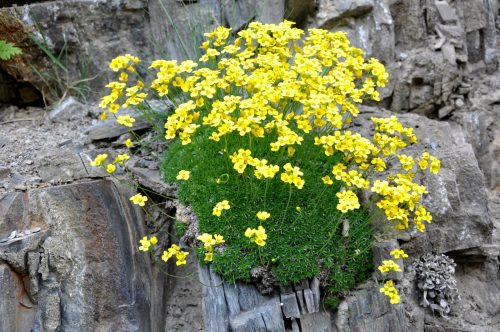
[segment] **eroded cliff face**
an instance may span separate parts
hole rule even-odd
[[[0,63],[0,305],[0,331],[111,331],[248,331],[252,330],[291,331],[499,331],[500,299],[499,255],[500,245],[500,73],[498,66],[500,29],[499,2],[492,0],[303,0],[202,0],[196,1],[84,0],[43,2],[14,7],[12,1],[0,2],[0,39],[17,42],[24,50],[23,57]],[[205,287],[194,278],[169,278],[136,249],[138,238],[172,226],[161,210],[153,213],[159,224],[149,224],[128,201],[130,191],[88,167],[89,157],[127,138],[112,121],[97,124],[97,108],[91,103],[101,94],[108,60],[120,53],[133,53],[146,61],[163,55],[180,58],[194,54],[192,40],[201,40],[202,33],[222,23],[238,31],[253,19],[276,23],[288,17],[304,28],[313,27],[346,31],[353,43],[384,62],[390,74],[390,82],[382,93],[382,103],[365,107],[357,125],[365,129],[370,116],[398,113],[402,122],[413,127],[421,140],[414,152],[426,149],[443,159],[443,169],[436,182],[423,179],[429,187],[428,205],[435,218],[425,234],[409,233],[392,242],[382,240],[374,246],[374,260],[381,260],[389,249],[399,245],[417,258],[427,252],[445,253],[457,261],[457,288],[462,299],[453,305],[449,318],[442,318],[419,306],[420,295],[415,286],[413,261],[406,262],[405,273],[397,276],[404,293],[402,304],[390,307],[374,282],[367,282],[348,295],[335,312],[321,310],[314,280],[277,291],[272,297],[263,297],[246,284]],[[51,62],[35,44],[43,36],[54,55],[67,48],[67,82],[81,80],[81,65],[87,66],[92,90],[89,105],[66,99],[49,115],[36,107],[41,99],[56,100],[39,76],[34,74],[29,64],[40,70],[51,67]],[[127,165],[142,185],[162,195],[175,196],[175,187],[162,184],[156,161],[140,154]],[[209,270],[199,270],[202,284],[221,283]],[[170,202],[163,208],[174,215],[176,204]],[[138,121],[135,129],[147,130],[147,122]],[[198,268],[193,260],[190,264],[190,273]],[[167,237],[160,240],[166,246],[172,239]],[[24,107],[4,107],[2,102]]]

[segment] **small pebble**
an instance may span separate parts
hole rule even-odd
[[[17,185],[15,186],[14,187],[15,191],[16,190],[24,191],[28,188],[24,185]]]

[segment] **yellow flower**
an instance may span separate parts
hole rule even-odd
[[[107,159],[108,155],[106,154],[100,154],[96,156],[96,158],[92,161],[91,161],[90,165],[94,167],[101,166],[103,162]]]
[[[263,221],[267,220],[270,216],[270,213],[269,213],[265,211],[259,211],[256,215],[259,220]]]
[[[119,109],[120,106],[117,104],[113,104],[109,105],[108,109],[110,113],[117,113]]]
[[[217,203],[213,210],[212,214],[218,217],[220,217],[223,210],[229,210],[230,208],[229,202],[227,200],[223,200],[223,201]]]
[[[115,172],[116,170],[116,166],[113,164],[108,164],[106,168],[107,173],[111,174]]]
[[[400,297],[398,292],[394,286],[393,280],[389,280],[385,282],[384,287],[380,288],[380,292],[384,294],[390,298],[390,303],[393,304],[398,304],[400,301]]]
[[[333,184],[333,180],[327,175],[323,177],[322,178],[323,183],[327,185],[331,185]]]
[[[107,112],[104,112],[100,114],[99,118],[100,120],[104,120],[108,119],[108,115]]]
[[[183,180],[187,181],[190,177],[190,171],[185,170],[181,170],[176,177],[177,180]]]
[[[289,148],[288,146],[287,153],[288,157],[292,157],[295,153],[295,149],[291,146]]]
[[[139,246],[139,250],[144,251],[148,251],[151,244],[150,243],[147,236],[145,236],[139,241],[141,244],[141,246]]]
[[[129,115],[128,114],[123,116],[118,116],[117,118],[117,122],[122,125],[128,127],[132,127],[134,122],[137,121]]]
[[[124,143],[126,147],[133,147],[134,145],[133,141],[129,138],[124,142],[126,143]]]
[[[141,245],[140,247],[139,245],[139,250],[144,251],[149,251],[149,248],[152,246],[156,245],[158,241],[156,237],[153,237],[149,239],[147,238],[149,237],[145,236],[139,241]]]
[[[115,159],[115,161],[114,162],[119,164],[122,165],[123,165],[124,161],[128,160],[130,157],[129,155],[125,154],[119,154]]]
[[[432,157],[430,158],[431,162],[430,167],[430,172],[437,174],[439,171],[441,167],[441,163],[440,160],[434,157]]]
[[[383,273],[385,273],[393,271],[396,272],[402,272],[402,271],[397,263],[392,260],[383,260],[381,265],[377,268]]]
[[[139,193],[135,195],[131,197],[130,196],[130,201],[134,202],[133,203],[142,207],[143,206],[145,206],[145,202],[149,199],[147,197],[142,195]]]
[[[244,234],[246,238],[247,236],[251,241],[260,246],[264,246],[266,244],[265,240],[267,240],[267,235],[265,230],[263,226],[258,226],[258,228],[256,229],[247,228]]]
[[[360,208],[360,206],[359,201],[357,196],[353,191],[347,190],[346,191],[342,191],[336,194],[336,195],[339,199],[339,203],[337,205],[337,209],[344,213],[348,212],[348,211]]]
[[[408,258],[408,256],[403,250],[399,249],[395,249],[390,252],[390,256],[391,255],[396,259],[404,258]]]
[[[207,252],[206,254],[205,252],[204,261],[207,262],[211,262],[213,259],[213,253],[211,252]]]

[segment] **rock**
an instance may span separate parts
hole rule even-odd
[[[174,184],[168,184],[161,178],[159,170],[151,170],[146,168],[134,167],[129,167],[130,171],[141,185],[154,191],[155,192],[168,197],[177,197],[177,186]]]
[[[455,109],[454,107],[449,105],[450,106],[446,106],[440,109],[439,108],[438,114],[438,118],[441,119],[442,119],[450,115]]]
[[[57,122],[70,121],[78,118],[82,118],[88,115],[88,111],[87,107],[78,101],[74,97],[70,97],[66,99],[59,102],[56,106],[49,114],[49,119],[54,122],[59,121]]]
[[[377,332],[402,331],[410,331],[410,327],[404,313],[404,309],[402,305],[391,305],[384,294],[380,293],[378,289],[374,287],[367,290],[356,291],[340,304],[335,317],[337,331]]]
[[[115,119],[110,119],[98,122],[98,123],[88,128],[88,137],[91,141],[107,139],[118,137],[132,130],[136,131],[151,128],[152,124],[143,116],[133,112],[129,111],[121,114],[132,114],[131,116],[136,120],[131,128],[118,124]]]
[[[35,314],[34,305],[26,296],[20,275],[11,270],[6,264],[0,264],[0,311],[2,319],[0,319],[0,331],[30,331],[33,325]]]
[[[458,18],[454,9],[450,6],[446,0],[435,0],[434,3],[437,9],[439,14],[442,21],[446,23],[457,22]]]
[[[60,150],[58,151],[41,151],[37,167],[39,176],[40,176],[43,182],[49,182],[53,181],[64,182],[72,181],[72,180],[85,178],[89,176],[87,170],[78,153],[71,150]]]
[[[283,313],[286,318],[300,318],[301,314],[295,293],[290,293],[292,294],[282,294],[280,298]]]
[[[23,301],[32,307],[30,315],[18,319],[25,328],[21,331],[38,330],[105,330],[136,331],[140,330],[159,331],[164,324],[158,317],[165,315],[164,290],[168,288],[162,274],[153,275],[150,258],[146,255],[139,255],[137,248],[138,239],[145,234],[143,215],[127,200],[131,193],[109,181],[99,180],[85,183],[29,190],[27,194],[8,194],[0,199],[0,230],[12,224],[10,218],[16,216],[16,229],[26,229],[6,243],[0,243],[0,256],[4,265],[0,264],[0,280],[5,274],[6,263],[14,272],[29,276],[25,283],[30,297],[36,298],[38,302],[32,305],[29,299]],[[9,293],[2,290],[0,297],[0,304]],[[2,317],[11,310],[0,306]],[[1,324],[12,324],[9,320],[2,319]],[[1,281],[0,286],[13,284]],[[21,295],[25,290],[12,293]],[[1,328],[7,332],[15,329]],[[17,304],[8,307],[16,308]]]
[[[205,328],[207,332],[214,331],[220,332],[239,331],[285,331],[285,320],[290,319],[295,322],[296,328],[306,332],[308,327],[319,328],[310,331],[331,331],[331,323],[324,317],[330,317],[325,312],[320,313],[319,281],[315,278],[310,284],[306,281],[290,287],[284,287],[280,295],[276,292],[269,296],[263,296],[255,285],[238,282],[234,284],[223,282],[218,275],[211,271],[210,267],[199,266],[198,270],[200,281],[203,285],[203,305]],[[222,285],[215,288],[209,285]]]
[[[252,20],[256,20],[265,23],[280,23],[283,19],[285,7],[285,0],[265,0],[261,1],[245,0],[233,1],[235,0],[222,0],[222,7],[224,11],[223,18],[234,31],[239,31]]]
[[[61,97],[48,88],[41,75],[37,75],[31,66],[44,74],[48,67],[51,77],[59,70],[59,82],[49,78],[49,83],[64,89],[80,81],[96,91],[100,91],[104,85],[104,75],[94,79],[107,65],[112,58],[120,54],[129,53],[145,58],[151,55],[153,46],[149,43],[151,32],[146,12],[148,1],[140,0],[118,2],[100,1],[89,2],[85,0],[70,1],[55,1],[34,3],[24,6],[0,8],[0,39],[11,41],[24,50],[21,55],[7,63],[2,61],[0,65],[10,76],[21,82],[29,82],[26,88],[35,87],[39,101],[43,103],[42,94],[50,104]],[[60,61],[65,66],[64,70],[53,63],[37,45],[37,43],[44,45],[55,56],[61,55]],[[82,77],[82,67],[88,72]]]
[[[320,0],[318,6],[318,11],[315,20],[315,25],[320,28],[326,29],[330,29],[337,25],[338,21],[344,18],[351,17],[359,17],[368,14],[373,8],[374,4],[374,0],[365,0],[345,1],[335,2],[328,0]]]
[[[315,9],[316,1],[314,0],[285,0],[285,8],[284,17],[288,20],[296,22],[299,27],[306,23],[308,17],[314,13]]]
[[[279,303],[276,299],[264,303],[255,309],[243,312],[230,319],[230,325],[231,331],[237,332],[256,331],[280,332],[286,330],[281,315]]]

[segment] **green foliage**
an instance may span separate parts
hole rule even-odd
[[[326,307],[331,310],[336,310],[338,307],[340,303],[340,301],[339,297],[335,296],[329,296],[325,298],[324,303],[325,307]]]
[[[64,36],[64,44],[59,52],[54,52],[47,42],[42,30],[39,26],[37,36],[31,34],[31,39],[37,46],[47,57],[52,65],[43,71],[38,70],[35,66],[31,66],[33,71],[44,83],[48,90],[48,95],[43,97],[54,100],[63,100],[67,95],[72,95],[82,101],[86,101],[92,91],[89,85],[90,82],[98,77],[89,77],[89,58],[84,56],[79,57],[79,63],[78,74],[81,79],[75,80],[71,78],[77,75],[77,73],[72,73],[69,68],[70,63],[68,42]]]
[[[180,237],[184,236],[185,232],[186,232],[187,226],[186,224],[180,221],[176,220],[174,224],[175,234],[176,236],[180,238]]]
[[[242,174],[235,173],[232,164],[220,144],[207,139],[206,133],[198,133],[191,144],[183,145],[178,141],[172,143],[166,153],[162,168],[167,181],[174,182],[179,170],[188,169],[192,172],[189,181],[183,181],[179,194],[182,203],[191,205],[198,219],[200,233],[221,234],[227,242],[224,251],[214,256],[212,267],[227,280],[249,280],[251,267],[263,266],[270,267],[279,284],[288,284],[319,275],[324,270],[328,276],[329,292],[337,294],[350,289],[360,280],[366,277],[371,268],[371,231],[369,215],[362,209],[343,214],[335,208],[339,199],[335,195],[339,190],[339,183],[328,187],[321,181],[322,173],[338,161],[342,156],[327,157],[315,147],[312,139],[306,140],[296,150],[294,160],[304,173],[305,186],[299,190],[278,180],[258,180],[247,170]],[[265,247],[258,246],[243,235],[247,227],[257,228],[260,223],[265,227],[268,238]],[[229,200],[232,209],[224,212],[220,218],[213,216],[212,209],[216,203],[225,199]],[[277,153],[271,163],[285,164],[290,158],[284,153]],[[260,209],[271,213],[271,218],[261,223],[255,215]],[[342,235],[343,219],[349,220],[350,231],[346,237]],[[264,141],[251,147],[256,156],[263,152],[258,148],[267,146]],[[238,146],[231,141],[240,139],[236,134],[227,136],[227,146]],[[260,140],[273,141],[272,135]]]
[[[0,40],[0,60],[8,60],[15,56],[16,55],[22,54],[22,50],[11,43],[3,40]]]

